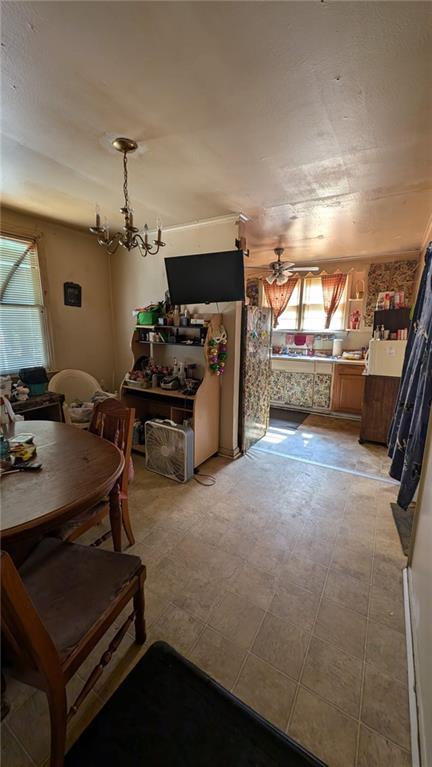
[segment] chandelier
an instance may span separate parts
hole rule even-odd
[[[113,147],[123,155],[124,184],[123,182],[124,205],[120,210],[124,217],[123,231],[119,231],[113,234],[110,233],[108,223],[105,219],[105,224],[101,226],[101,219],[98,206],[96,210],[96,219],[95,226],[90,227],[90,232],[96,235],[98,244],[105,247],[109,254],[114,254],[120,245],[130,251],[137,248],[143,258],[148,254],[154,255],[158,253],[160,248],[166,246],[161,237],[162,233],[160,221],[157,222],[157,238],[150,243],[148,227],[146,223],[142,230],[134,226],[133,215],[133,209],[130,205],[128,190],[128,180],[127,157],[128,153],[136,151],[138,144],[133,140],[119,136],[112,143]]]

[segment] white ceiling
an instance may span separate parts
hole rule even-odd
[[[353,256],[370,256],[419,249],[432,207],[432,118],[430,97],[432,81],[431,2],[300,2],[5,2],[2,7],[2,152],[4,204],[83,226],[92,222],[96,200],[114,225],[120,224],[122,179],[121,157],[108,147],[110,136],[127,135],[144,143],[145,150],[130,159],[130,192],[139,224],[160,214],[165,226],[242,211],[253,217],[248,236],[256,263],[268,261],[279,239],[289,248],[289,258],[298,262]]]

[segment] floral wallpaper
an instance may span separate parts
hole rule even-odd
[[[258,278],[248,278],[246,284],[246,295],[249,300],[249,304],[252,306],[259,306],[260,282]]]
[[[373,326],[373,316],[379,292],[404,290],[405,294],[405,301],[408,306],[412,304],[415,274],[418,264],[417,260],[401,260],[403,261],[383,262],[370,265],[368,275],[368,283],[365,316],[365,326]]]

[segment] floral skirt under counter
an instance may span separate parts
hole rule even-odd
[[[270,394],[272,402],[287,405],[295,406],[307,409],[312,409],[316,408],[320,410],[330,408],[331,382],[332,378],[331,374],[321,373],[305,373],[301,372],[297,373],[273,370],[271,374]]]

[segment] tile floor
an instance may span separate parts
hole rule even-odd
[[[236,463],[214,458],[201,469],[216,476],[216,485],[206,488],[195,482],[182,486],[145,471],[142,457],[137,457],[131,504],[136,541],[133,549],[147,565],[147,644],[159,638],[167,640],[259,712],[328,763],[331,767],[407,767],[411,764],[401,569],[404,562],[388,503],[396,496],[395,486],[385,481],[385,449],[358,445],[356,424],[311,415],[293,437],[293,456],[270,454],[264,443]],[[11,680],[7,690],[12,709],[3,725],[2,764],[6,767],[40,767],[47,764],[49,727],[44,696]],[[127,636],[104,677],[100,681],[69,731],[71,742],[146,649],[135,647],[131,634]],[[103,650],[98,648],[70,684],[71,699]],[[325,464],[336,465],[344,471],[328,468]]]

